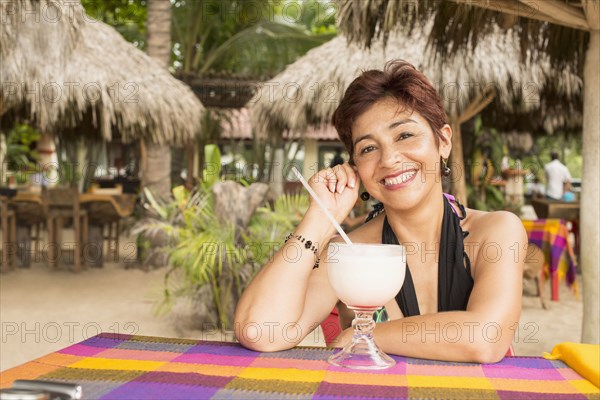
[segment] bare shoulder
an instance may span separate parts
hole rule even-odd
[[[526,234],[521,220],[513,213],[506,211],[495,211],[491,212],[469,209],[467,215],[468,228],[466,229],[474,235],[483,240],[503,241],[503,239],[509,239],[512,241],[516,240],[521,241],[526,240]]]
[[[515,214],[505,211],[486,212],[475,210],[468,210],[467,214],[471,219],[469,223],[469,234],[465,240],[465,246],[471,260],[473,277],[480,278],[483,272],[492,273],[500,271],[504,274],[511,269],[517,274],[522,273],[522,264],[527,247],[527,235],[521,221]],[[503,268],[487,268],[492,265],[501,265]],[[514,265],[514,269],[509,267]]]
[[[385,213],[382,213],[376,217],[360,226],[348,234],[349,238],[354,242],[359,243],[381,243],[381,238]],[[338,235],[331,239],[332,242],[340,242],[344,240]]]

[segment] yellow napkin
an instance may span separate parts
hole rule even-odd
[[[544,358],[551,360],[559,359],[566,363],[570,367],[595,385],[600,388],[600,345],[585,344],[566,342],[558,344],[554,347],[551,354],[544,352],[543,354]]]

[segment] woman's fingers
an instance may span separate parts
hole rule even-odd
[[[337,179],[336,175],[335,170],[334,168],[327,168],[325,171],[325,176],[326,184],[330,192],[335,193],[336,191]]]
[[[354,168],[347,163],[344,163],[343,166],[344,169],[348,178],[347,183],[350,188],[355,188],[357,183],[357,178],[358,180],[357,174]]]
[[[358,189],[360,184],[359,177],[355,171],[348,164],[344,164],[331,168],[323,169],[314,175],[310,180],[311,186],[325,206],[334,216],[338,222],[343,221],[357,201],[358,195]],[[314,205],[313,200],[310,205]]]
[[[357,172],[347,163],[337,165],[332,168],[327,168],[320,171],[310,179],[310,183],[317,191],[321,190],[325,190],[333,194],[342,194],[346,188],[355,189],[359,183],[359,178]]]
[[[356,188],[358,177],[354,169],[347,163],[343,164],[338,166],[339,170],[337,174],[339,176],[338,183],[338,192],[342,193],[347,186],[352,189]]]
[[[323,185],[331,192],[335,192],[335,185],[337,181],[333,179],[334,175],[333,170],[330,168],[318,171],[311,179],[310,182],[313,186],[318,187]]]
[[[334,192],[340,193],[340,195],[343,191],[345,187],[347,179],[347,177],[343,168],[341,165],[336,165],[333,169],[334,176],[331,178],[335,180]]]
[[[331,168],[328,168],[318,173],[318,175],[325,180],[325,184],[331,193],[342,193],[346,187],[354,188],[356,184],[357,180],[356,174],[352,168],[346,163]]]

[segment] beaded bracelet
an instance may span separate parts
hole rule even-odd
[[[284,243],[287,243],[292,237],[297,239],[298,240],[302,243],[303,243],[305,248],[311,250],[314,254],[316,258],[315,265],[314,263],[313,269],[317,268],[319,267],[320,259],[317,248],[314,245],[312,241],[308,240],[300,235],[296,235],[292,233],[290,233],[286,238]]]

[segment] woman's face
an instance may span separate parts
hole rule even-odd
[[[376,103],[358,118],[352,128],[352,139],[354,147],[353,157],[360,177],[367,191],[388,208],[407,209],[415,206],[437,186],[441,185],[440,164],[440,156],[447,159],[451,148],[451,128],[446,124],[441,131],[442,135],[437,143],[435,134],[426,120],[417,112],[409,113],[396,99],[385,99]]]

